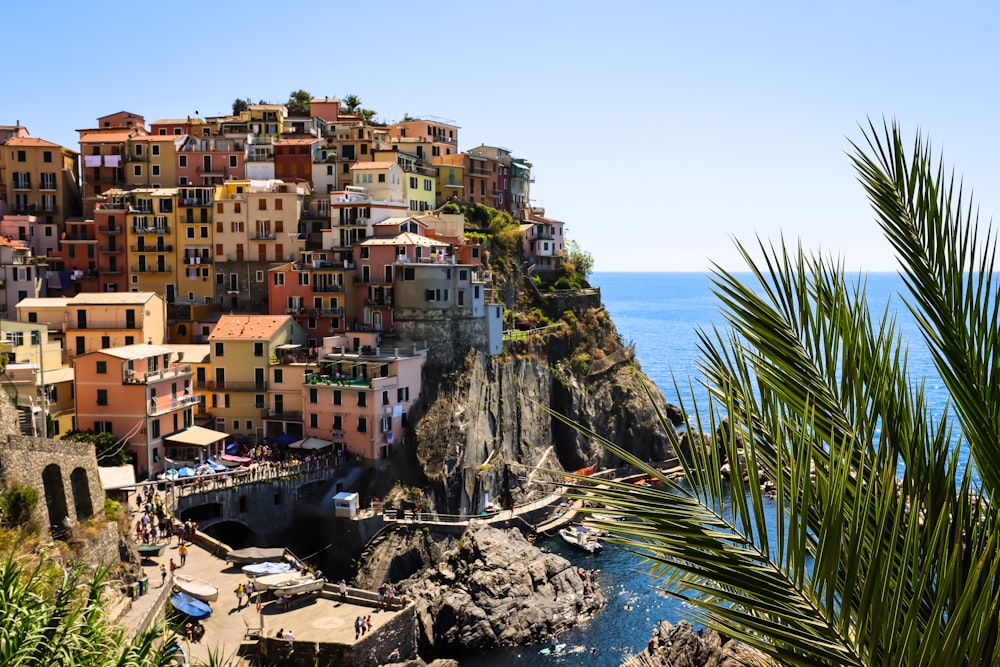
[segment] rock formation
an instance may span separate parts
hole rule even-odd
[[[472,525],[460,538],[430,535],[419,531],[407,535],[398,534],[375,549],[356,580],[357,585],[371,589],[395,575],[404,575],[420,563],[423,567],[395,586],[416,603],[419,654],[426,657],[455,657],[455,651],[484,651],[499,647],[543,642],[552,633],[558,634],[590,617],[605,605],[606,597],[589,575],[558,555],[543,552],[532,545],[517,531]]]
[[[773,664],[765,656],[733,640],[725,640],[714,630],[700,631],[696,633],[690,623],[682,621],[675,625],[663,620],[653,631],[649,647],[640,653],[629,657],[622,663],[622,667],[737,667],[756,666],[765,667]]]

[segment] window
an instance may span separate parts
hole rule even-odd
[[[283,200],[279,198],[275,200],[275,210],[283,210]]]
[[[385,183],[386,181],[386,177],[385,173],[379,173],[378,176],[378,183]]]
[[[161,433],[160,428],[160,421],[161,420],[157,419],[152,421],[151,425],[152,429],[152,438],[156,438],[160,437]]]
[[[333,431],[342,431],[342,415],[335,415],[333,418]]]
[[[253,428],[253,421],[251,420],[246,420],[245,423],[245,430],[248,432],[252,432]]]
[[[391,431],[391,417],[387,416],[382,416],[380,422],[381,420],[381,425],[380,432],[385,433]]]
[[[264,272],[259,270],[260,271],[256,271],[255,276],[255,282],[259,283],[264,281]]]
[[[267,203],[266,199],[260,198],[258,201],[258,210],[267,210]]]
[[[382,406],[386,406],[390,405],[389,393],[387,390],[383,390],[382,395]]]
[[[217,208],[216,212],[219,214],[223,214],[224,212],[224,204],[220,202],[218,202],[216,206]],[[221,221],[219,224],[221,227]],[[218,230],[221,231],[221,228]]]
[[[137,165],[133,165],[133,168],[134,176],[139,177],[143,176],[142,175],[142,166],[139,164],[135,164]]]
[[[47,163],[51,163],[52,161],[52,152],[50,151],[44,151],[43,154],[43,162]]]
[[[333,405],[342,405],[342,390],[334,390],[333,395]]]
[[[309,402],[314,404],[318,402],[318,390],[315,388],[309,388]]]
[[[417,189],[418,187],[418,181],[417,177],[410,176],[409,181],[409,187],[412,189]]]
[[[362,433],[367,432],[367,421],[366,417],[358,417],[358,425],[357,430]]]
[[[274,285],[279,286],[284,285],[284,273],[276,273],[273,275],[274,281]]]
[[[107,389],[97,389],[97,405],[102,406],[108,406],[108,394]]]
[[[365,392],[359,392],[358,394],[357,403],[358,407],[366,407],[367,403],[366,394]]]
[[[154,176],[159,176],[160,174],[160,166],[155,164],[151,166],[151,175]]]
[[[173,206],[173,200],[164,198],[159,200],[159,212],[164,213],[168,213],[172,212]]]
[[[409,400],[409,387],[401,387],[397,389],[397,402],[403,402]]]
[[[262,342],[254,342],[253,353],[253,357],[264,357],[264,347]]]
[[[425,192],[426,191],[432,191],[432,183],[430,179],[424,179],[424,184],[423,184]]]
[[[40,188],[44,190],[56,190],[56,174],[53,172],[44,172],[40,174],[41,180]]]
[[[160,147],[159,145],[155,143],[151,145],[151,154],[154,156],[159,156],[160,154]]]
[[[230,168],[236,168],[237,166],[237,156],[235,155],[230,155],[229,158],[229,164]]]
[[[215,356],[220,357],[224,356],[224,343],[220,342],[215,342]]]
[[[128,335],[126,336],[125,337],[125,345],[130,345],[134,344],[134,336]]]
[[[18,150],[17,153],[17,161],[20,162],[26,162],[26,151],[22,150]]]
[[[315,413],[310,413],[309,418],[310,416],[310,427],[314,428],[318,428],[318,415]]]
[[[187,156],[183,155],[182,155],[180,156],[179,157],[179,167],[184,168],[188,167],[187,166]]]
[[[309,285],[310,283],[309,274],[306,272],[299,272],[299,285]]]
[[[369,255],[370,249],[366,246],[362,246],[360,250],[360,255],[362,259],[369,259]]]
[[[283,369],[274,369],[274,381],[277,385],[283,382]]]

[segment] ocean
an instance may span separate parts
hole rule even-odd
[[[594,273],[590,282],[602,289],[602,299],[624,341],[635,343],[637,356],[644,371],[663,392],[668,402],[680,404],[674,381],[685,392],[691,391],[687,378],[696,376],[698,353],[696,329],[723,324],[717,304],[711,293],[709,275],[692,273],[602,273]],[[462,664],[477,667],[560,665],[619,666],[624,656],[641,651],[648,642],[652,628],[661,620],[676,622],[685,618],[685,609],[678,600],[661,592],[659,582],[648,575],[648,567],[640,557],[610,543],[596,557],[571,550],[557,537],[539,543],[584,568],[598,570],[598,579],[608,598],[608,606],[592,620],[558,637],[568,645],[565,653],[550,656],[538,654],[544,645],[497,650],[483,656],[462,658]],[[895,306],[902,338],[909,343],[911,377],[928,377],[926,390],[934,410],[945,410],[947,395],[937,375],[914,322],[898,294],[903,288],[902,280],[894,273],[869,274],[867,293],[874,312],[880,313],[888,302]],[[683,403],[690,404],[689,393],[685,393]],[[695,391],[699,404],[705,399]]]

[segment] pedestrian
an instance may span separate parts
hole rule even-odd
[[[187,622],[184,628],[186,637],[188,641],[193,641],[193,626],[191,622]]]
[[[340,595],[341,604],[346,603],[347,599],[347,586],[345,580],[341,579],[338,583],[338,587]]]
[[[169,570],[171,574],[172,575],[177,568],[178,567],[176,563],[173,558],[169,558]]]
[[[359,640],[358,639],[361,633],[362,619],[359,615],[355,621],[355,640]]]
[[[180,565],[182,568],[185,564],[188,551],[187,545],[181,542],[178,552],[180,559]]]
[[[372,628],[372,624],[371,615],[368,615],[365,619],[365,630],[371,630]]]
[[[378,609],[385,609],[386,583],[382,583],[378,589]]]
[[[161,577],[161,588],[165,585],[167,575],[167,571],[165,565],[161,563],[159,566]]]
[[[294,641],[294,635],[292,630],[287,628],[284,632],[283,638],[289,642]]]
[[[284,637],[284,629],[280,627],[275,636],[275,637],[280,639]]]

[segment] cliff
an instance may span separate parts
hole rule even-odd
[[[433,509],[441,513],[474,514],[481,511],[488,500],[506,506],[548,493],[544,475],[533,474],[535,468],[574,470],[597,462],[599,469],[618,466],[620,462],[549,413],[545,407],[625,447],[643,459],[660,461],[670,457],[677,432],[664,433],[641,381],[649,387],[656,405],[675,424],[680,422],[677,409],[667,405],[660,391],[644,376],[629,347],[624,346],[608,314],[590,299],[584,306],[560,312],[556,323],[505,344],[505,354],[492,357],[470,350],[460,369],[428,369],[422,400],[424,408],[414,428],[415,463],[424,476]]]

